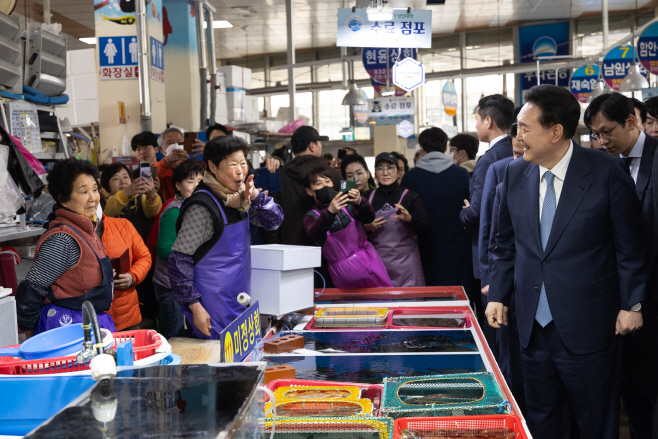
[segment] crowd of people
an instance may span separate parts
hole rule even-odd
[[[194,152],[204,159],[191,158],[181,148],[184,133],[172,127],[157,136],[147,131],[136,135],[130,144],[138,159],[158,169],[148,178],[120,163],[96,167],[88,162],[72,159],[59,161],[48,175],[48,187],[55,204],[36,249],[34,263],[17,293],[19,327],[29,335],[82,320],[81,303],[90,300],[98,312],[100,326],[113,330],[156,328],[167,337],[219,338],[220,331],[245,310],[236,295],[250,291],[250,247],[258,231],[264,242],[322,247],[322,262],[315,286],[347,289],[374,287],[463,286],[508,383],[536,438],[613,438],[619,433],[619,399],[623,397],[633,438],[650,438],[658,385],[651,370],[658,362],[657,284],[658,192],[652,188],[658,172],[658,97],[641,102],[613,92],[593,99],[583,115],[593,148],[582,148],[574,139],[582,108],[567,89],[542,84],[531,89],[519,109],[504,95],[483,96],[474,111],[477,137],[464,133],[451,138],[435,126],[420,132],[413,169],[403,155],[389,151],[376,155],[373,170],[352,147],[341,152],[339,160],[323,152],[322,142],[329,140],[310,125],[297,128],[290,140],[291,153],[280,147],[263,165],[279,175],[280,190],[270,194],[257,188],[247,160],[249,145],[219,124],[207,128],[207,144],[197,139]],[[476,161],[480,141],[490,146]]]

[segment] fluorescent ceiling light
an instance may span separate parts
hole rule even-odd
[[[367,14],[369,22],[370,21],[383,21],[392,20],[393,16],[393,14],[392,13],[382,12],[368,12]]]
[[[79,40],[87,44],[95,45],[96,43],[96,38],[94,37],[90,37],[92,38],[79,38]]]
[[[395,87],[383,87],[380,94],[382,97],[386,97],[395,95],[396,89],[395,91]]]
[[[225,20],[216,20],[214,21],[213,22],[213,27],[214,29],[221,28],[232,28],[233,26],[231,23]],[[207,27],[207,22],[204,21],[204,29],[208,28]]]

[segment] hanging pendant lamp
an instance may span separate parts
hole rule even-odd
[[[352,81],[349,86],[349,90],[343,99],[342,105],[367,105],[367,100],[365,100],[361,94],[357,89],[354,81]]]
[[[587,98],[587,102],[589,103],[595,99],[599,96],[605,94],[613,93],[615,91],[609,87],[605,81],[602,76],[602,66],[600,62],[598,65],[598,77],[594,87]]]
[[[649,84],[646,78],[642,75],[640,67],[635,61],[634,57],[633,63],[630,68],[628,75],[621,82],[619,92],[630,92],[639,90],[643,88],[648,88]]]

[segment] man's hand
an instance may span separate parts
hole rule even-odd
[[[114,289],[117,290],[124,290],[132,286],[134,282],[132,275],[128,273],[124,273],[117,276],[114,281]]]
[[[488,295],[489,289],[489,285],[484,286],[481,290],[481,293],[484,295]]]
[[[470,206],[470,202],[466,199],[464,201],[464,207],[463,205],[462,209],[465,209],[469,207]]]
[[[329,212],[333,214],[337,214],[341,209],[347,206],[349,200],[348,195],[341,192],[339,192],[333,199],[328,207]]]
[[[255,189],[254,180],[254,176],[252,173],[247,179],[245,183],[246,189],[245,187],[245,192],[244,197],[245,201],[250,201],[254,200],[259,194],[260,192],[256,187]]]
[[[616,330],[615,335],[625,335],[638,330],[642,328],[643,324],[643,318],[641,310],[636,312],[632,311],[620,310],[617,318],[616,325]]]
[[[211,325],[210,320],[210,316],[200,302],[198,302],[189,306],[190,311],[193,313],[193,325],[198,329],[205,335],[210,336]]]
[[[166,155],[164,159],[166,164],[171,168],[174,168],[183,161],[189,158],[188,154],[185,150],[177,149]]]
[[[193,146],[193,154],[194,156],[203,154],[205,146],[206,143],[197,138],[194,142],[192,146]]]
[[[356,189],[351,189],[348,193],[349,201],[355,205],[359,205],[361,202],[361,197],[360,192]]]
[[[270,173],[275,173],[279,168],[281,164],[281,162],[277,159],[270,157],[271,158],[267,158],[265,163],[266,167]]]
[[[488,302],[487,309],[486,307],[485,315],[490,326],[494,328],[499,329],[501,324],[507,326],[508,324],[508,312],[506,308],[502,303],[498,302]]]
[[[400,210],[400,214],[398,214],[394,215],[394,218],[399,219],[400,219],[406,222],[410,222],[412,218],[411,214],[400,204],[395,204],[395,208],[396,207]]]
[[[369,231],[373,231],[378,229],[382,227],[386,222],[386,219],[382,217],[378,217],[380,218],[377,218],[371,223],[364,226],[364,229],[369,232]]]

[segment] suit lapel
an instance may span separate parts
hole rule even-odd
[[[526,186],[526,193],[524,199],[528,200],[530,204],[531,218],[530,217],[531,233],[535,240],[540,254],[542,253],[540,229],[539,202],[539,167],[533,164],[529,164],[524,172],[524,176],[528,179],[528,183]]]
[[[640,163],[636,185],[636,194],[641,202],[651,175],[653,164],[653,159],[656,148],[656,145],[652,137],[647,135],[645,139],[644,146]]]
[[[585,177],[591,171],[581,146],[574,143],[573,152],[567,171],[564,183],[561,192],[555,216],[545,251],[544,256],[548,255],[554,247],[561,236],[573,215],[591,186],[591,182]]]

